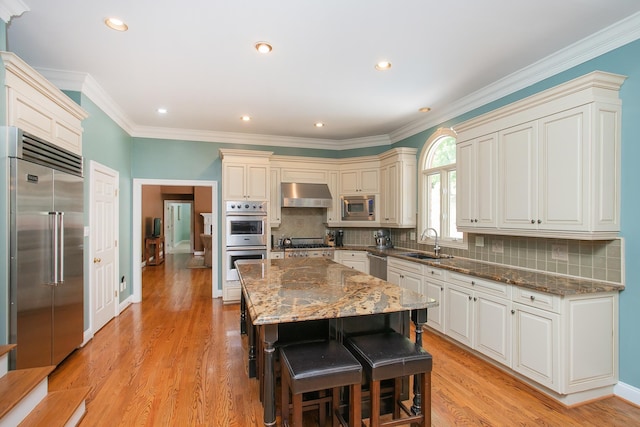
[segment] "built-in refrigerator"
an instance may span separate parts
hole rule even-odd
[[[84,228],[83,211],[83,168],[82,157],[14,128],[5,128],[10,167],[10,233],[9,340],[17,345],[10,355],[10,369],[17,369],[58,364],[83,342],[83,265]]]

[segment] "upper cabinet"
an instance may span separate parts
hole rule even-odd
[[[381,155],[380,170],[380,224],[389,227],[416,227],[416,169],[417,165],[416,154],[416,149],[410,148],[396,148]]]
[[[621,103],[617,92],[626,77],[602,72],[594,72],[464,123],[458,126],[457,164],[459,173],[457,207],[457,225],[460,230],[529,236],[588,239],[608,239],[616,237],[620,229],[620,149]]]
[[[0,52],[5,70],[6,122],[8,126],[16,126],[29,133],[76,154],[82,155],[82,130],[81,121],[89,115],[72,100],[12,52]]]
[[[340,195],[369,195],[379,193],[379,166],[378,162],[369,162],[355,167],[351,166],[341,169],[340,174]]]
[[[456,145],[457,177],[458,184],[457,195],[457,229],[462,230],[496,226],[496,185],[497,155],[497,140],[496,133],[460,143]]]
[[[268,152],[246,150],[220,149],[220,153],[222,160],[222,174],[223,200],[245,200],[268,201],[271,189],[269,185],[270,172],[269,159],[272,153]]]

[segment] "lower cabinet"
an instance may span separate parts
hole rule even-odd
[[[353,269],[360,271],[367,274],[369,273],[369,261],[366,251],[340,250],[336,250],[334,253],[334,259],[335,261]]]
[[[400,260],[395,258],[388,258],[387,265],[387,281],[418,293],[423,294],[425,293],[423,285],[422,264]]]
[[[428,298],[432,298],[440,303],[437,307],[429,309],[427,315],[427,326],[444,334],[445,322],[444,318],[445,308],[445,283],[442,281],[444,272],[441,270],[429,267],[425,267],[423,282],[424,290]]]

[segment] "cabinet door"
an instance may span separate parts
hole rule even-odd
[[[241,164],[227,164],[223,166],[223,196],[225,200],[244,200],[246,195],[245,188],[245,176],[246,166]]]
[[[398,214],[400,206],[400,198],[403,194],[399,188],[399,173],[400,169],[399,164],[396,162],[381,168],[380,172],[381,190],[381,212],[382,214],[381,223],[389,225],[398,225],[400,221]]]
[[[360,190],[366,194],[373,194],[379,192],[379,169],[364,169],[360,171]]]
[[[440,332],[444,333],[444,313],[445,303],[444,299],[445,295],[443,282],[425,277],[424,284],[425,292],[428,298],[432,298],[440,303],[438,307],[428,309],[428,317],[427,326],[428,326]]]
[[[449,336],[461,343],[469,347],[473,347],[473,302],[470,290],[452,285],[448,285],[445,289],[445,333]]]
[[[248,164],[247,167],[246,182],[247,198],[251,200],[268,200],[270,188],[269,185],[269,165],[260,165]]]
[[[422,282],[422,276],[410,273],[404,272],[401,277],[401,284],[400,284],[403,288],[411,290],[420,294],[424,293]]]
[[[353,170],[349,171],[344,171],[340,172],[340,194],[351,194],[359,192],[359,181],[358,179],[359,175],[359,171]]]
[[[539,184],[538,217],[541,221],[539,228],[545,230],[588,231],[587,215],[589,211],[587,206],[589,186],[588,176],[589,172],[589,142],[587,138],[589,127],[588,107],[584,106],[540,119],[538,157],[539,161],[538,170]]]
[[[331,207],[327,209],[326,217],[328,226],[339,225],[341,218],[341,202],[340,197],[338,191],[338,171],[329,171],[328,174],[328,185],[332,198],[332,202]]]
[[[458,228],[463,228],[474,227],[476,219],[476,214],[475,210],[476,204],[476,193],[475,189],[476,183],[475,174],[476,176],[475,168],[476,164],[475,159],[475,139],[456,145],[456,153],[457,188],[456,203],[457,222],[456,224]]]
[[[537,169],[537,122],[534,121],[499,132],[499,147],[500,187],[499,192],[499,227],[504,228],[514,228],[535,229],[537,225]]]
[[[511,339],[512,335],[511,326],[512,322],[510,310],[511,310],[511,302],[507,300],[488,295],[477,291],[474,295],[475,333],[475,349],[480,352],[505,365],[510,367],[511,357]]]
[[[400,286],[401,282],[401,277],[402,273],[401,271],[397,269],[392,267],[388,267],[387,270],[387,281],[393,284]]]
[[[514,303],[513,307],[514,313],[513,326],[514,330],[513,337],[513,354],[512,369],[533,380],[555,391],[560,391],[559,380],[559,315],[557,314]]]
[[[475,170],[475,198],[476,214],[474,223],[478,227],[496,227],[497,221],[496,215],[497,151],[497,139],[495,133],[485,137],[479,138],[476,143],[475,154],[476,161]]]
[[[270,168],[270,209],[269,213],[270,219],[270,223],[272,227],[278,227],[281,223],[281,181],[280,177],[281,171],[277,168]]]

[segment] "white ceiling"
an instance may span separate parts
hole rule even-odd
[[[297,145],[321,148],[336,148],[388,144],[480,105],[473,104],[507,94],[561,70],[582,61],[587,51],[599,53],[618,46],[605,44],[613,38],[640,38],[627,28],[638,28],[640,0],[455,0],[348,0],[303,1],[299,0],[187,0],[179,1],[157,0],[21,0],[29,10],[10,21],[7,32],[8,48],[64,89],[73,89],[71,81],[80,80],[93,99],[133,136],[144,136],[243,142],[265,140],[274,145]],[[109,29],[102,22],[110,15],[125,20],[130,30],[122,34]],[[253,45],[263,39],[275,46],[268,56],[256,54]],[[383,59],[393,62],[391,71],[375,71],[374,64]],[[163,106],[170,112],[162,117],[155,110]],[[247,124],[239,119],[246,113],[254,119]],[[419,107],[432,107],[431,113],[418,113]],[[319,130],[312,125],[319,120],[327,124]]]

